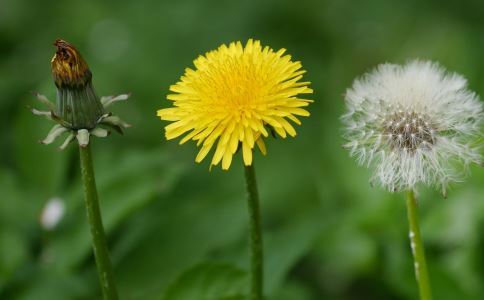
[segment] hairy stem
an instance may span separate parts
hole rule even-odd
[[[263,300],[263,245],[262,240],[261,219],[257,186],[255,172],[253,164],[249,166],[245,166],[245,172],[246,184],[248,195],[248,208],[250,223],[249,221],[250,241],[250,250],[251,272],[251,285],[250,300]]]
[[[80,151],[80,157],[82,177],[88,221],[90,226],[90,230],[92,238],[93,248],[95,258],[100,282],[104,300],[117,300],[118,296],[115,284],[114,275],[110,259],[103,225],[101,216],[96,187],[90,144],[86,146],[84,147],[79,147]]]
[[[419,287],[420,300],[431,300],[432,297],[425,256],[424,245],[421,236],[419,223],[418,206],[416,198],[413,191],[409,191],[407,194],[407,210],[409,226],[409,235],[414,262],[415,273],[417,282]]]

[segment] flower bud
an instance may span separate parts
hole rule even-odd
[[[49,109],[45,111],[31,108],[31,112],[35,115],[42,116],[56,123],[47,136],[41,143],[50,144],[67,132],[67,137],[59,148],[63,150],[76,139],[81,147],[87,146],[90,140],[90,136],[107,137],[112,129],[123,135],[123,129],[131,126],[105,109],[114,103],[127,100],[131,94],[123,94],[115,96],[106,96],[99,98],[96,93],[92,84],[92,75],[87,64],[77,50],[70,44],[58,38],[54,44],[58,48],[51,62],[53,78],[57,89],[57,104],[52,103],[47,97],[38,93],[34,93],[39,102]]]
[[[103,106],[92,84],[92,75],[87,64],[82,57],[76,48],[63,40],[59,39],[53,44],[58,48],[51,62],[52,72],[54,81],[57,88],[57,102],[55,114],[65,123],[64,126],[73,129],[86,129],[90,130],[95,128],[99,120],[104,114]]]

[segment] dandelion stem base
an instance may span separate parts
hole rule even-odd
[[[246,184],[248,195],[248,208],[250,223],[249,221],[250,241],[250,250],[251,272],[251,283],[250,300],[263,300],[263,248],[261,224],[261,218],[259,202],[259,198],[254,167],[253,164],[249,166],[245,166],[245,172]]]
[[[117,300],[118,296],[115,284],[113,271],[109,255],[104,229],[101,216],[96,187],[90,143],[86,147],[79,147],[80,153],[81,170],[87,215],[91,233],[94,253],[100,282],[104,300]]]
[[[407,210],[409,226],[409,235],[414,262],[415,274],[419,289],[420,299],[423,300],[431,300],[432,298],[430,285],[425,256],[424,245],[422,240],[420,231],[417,201],[413,191],[409,191],[407,194]]]

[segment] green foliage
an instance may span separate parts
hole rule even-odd
[[[246,299],[248,283],[249,284],[247,272],[232,266],[212,263],[204,263],[204,264],[193,267],[182,274],[176,281],[176,282],[168,287],[166,294],[163,298],[165,300],[188,300],[192,299],[209,300],[242,300]]]
[[[93,140],[94,162],[102,210],[120,293],[125,300],[245,300],[248,265],[247,219],[243,173],[240,155],[236,155],[230,171],[208,170],[208,163],[195,164],[195,144],[178,145],[176,141],[164,141],[163,124],[156,118],[156,109],[170,105],[165,98],[169,88],[198,55],[229,41],[256,38],[276,49],[286,48],[293,58],[302,62],[315,92],[309,110],[312,116],[304,120],[295,139],[268,140],[268,157],[255,156],[262,208],[266,269],[265,286],[268,300],[289,300],[416,299],[417,292],[408,240],[404,195],[393,195],[368,186],[369,172],[358,166],[341,147],[339,115],[343,112],[342,95],[353,79],[379,63],[388,61],[400,63],[415,57],[435,60],[469,78],[470,88],[483,95],[484,72],[479,63],[484,52],[482,6],[479,1],[391,1],[303,0],[235,1],[195,0],[173,1],[47,1],[3,0],[0,11],[0,148],[0,300],[99,299],[99,290],[81,192],[78,153],[73,144],[65,152],[36,143],[46,136],[50,123],[29,113],[26,106],[37,106],[32,90],[56,97],[49,66],[55,38],[62,38],[76,45],[90,66],[99,95],[133,92],[131,100],[116,106],[113,111],[134,126],[122,136],[114,134],[107,139]],[[422,232],[428,254],[429,270],[436,300],[482,299],[484,275],[484,201],[484,170],[475,167],[469,180],[453,187],[447,199],[423,187],[420,194]],[[54,196],[62,199],[67,207],[64,217],[53,230],[45,230],[38,221],[45,203]]]

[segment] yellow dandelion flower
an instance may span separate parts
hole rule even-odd
[[[195,70],[187,68],[180,81],[170,87],[171,94],[166,97],[175,103],[173,107],[158,110],[157,115],[163,120],[174,122],[165,127],[166,138],[170,140],[185,134],[180,144],[194,139],[201,148],[194,161],[201,162],[212,148],[216,148],[210,165],[217,165],[222,161],[222,169],[227,170],[230,166],[234,154],[241,146],[244,164],[248,166],[252,164],[252,151],[256,143],[262,154],[267,154],[263,138],[268,136],[272,130],[284,139],[288,135],[295,137],[296,131],[289,121],[297,124],[301,124],[297,116],[309,116],[309,112],[304,109],[312,101],[298,97],[299,94],[310,94],[309,82],[301,82],[304,71],[299,61],[291,61],[291,55],[284,55],[285,48],[275,52],[270,48],[250,39],[244,47],[240,42],[232,42],[229,46],[223,45],[194,60]]]

